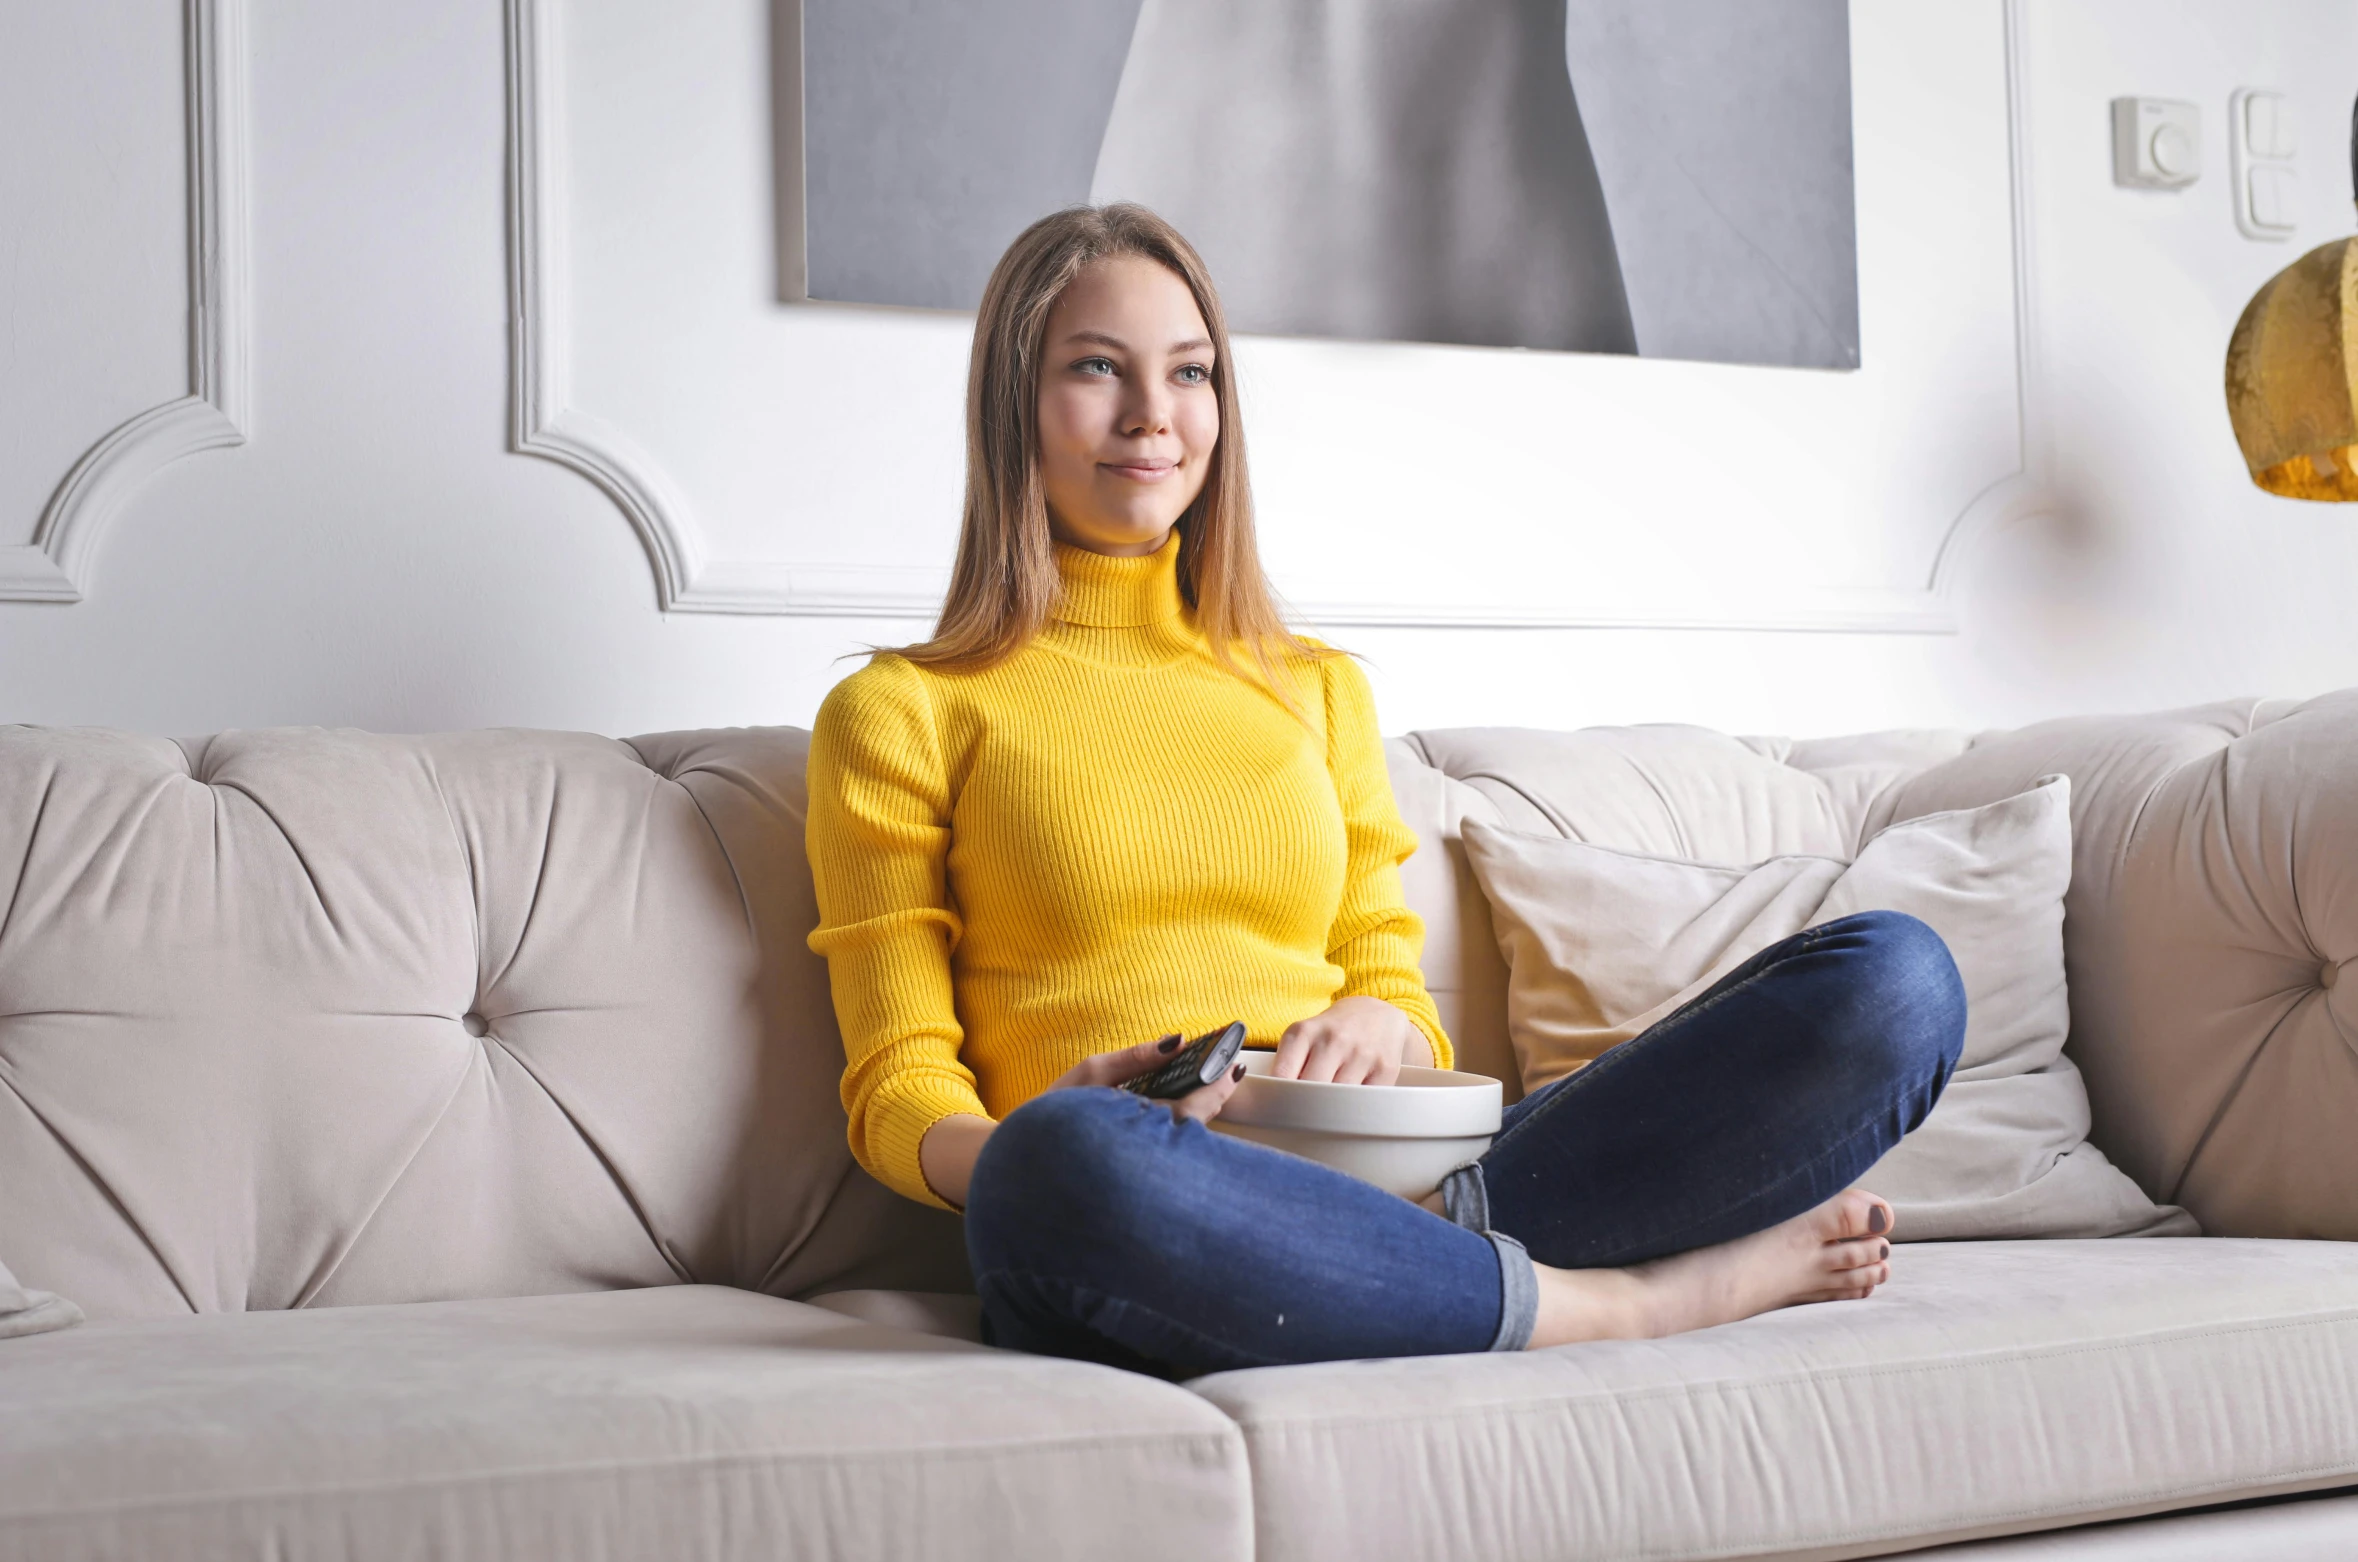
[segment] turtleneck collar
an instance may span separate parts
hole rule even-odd
[[[1120,558],[1056,543],[1053,550],[1063,589],[1051,616],[1061,622],[1096,628],[1122,628],[1161,624],[1180,617],[1185,605],[1176,579],[1181,537],[1175,527],[1156,553]]]

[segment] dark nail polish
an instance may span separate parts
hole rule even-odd
[[[1246,1066],[1240,1063],[1234,1066],[1231,1075],[1232,1081],[1240,1081],[1246,1074]]]
[[[1891,1251],[1889,1242],[1886,1242],[1881,1245],[1881,1249],[1879,1257],[1884,1260],[1888,1260]]]
[[[1158,1042],[1158,1050],[1165,1055],[1176,1051],[1181,1041],[1181,1036],[1175,1033],[1164,1037]]]
[[[1870,1234],[1879,1234],[1887,1228],[1888,1220],[1883,1206],[1877,1205],[1871,1209],[1868,1222]]]

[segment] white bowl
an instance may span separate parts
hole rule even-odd
[[[1404,1066],[1396,1086],[1342,1085],[1267,1077],[1274,1053],[1255,1049],[1239,1056],[1249,1071],[1210,1126],[1216,1131],[1310,1158],[1412,1200],[1429,1195],[1450,1170],[1483,1154],[1501,1123],[1502,1093],[1500,1082],[1482,1075]]]

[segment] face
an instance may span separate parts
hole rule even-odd
[[[1110,556],[1153,553],[1201,491],[1220,431],[1212,342],[1193,295],[1178,275],[1151,259],[1123,254],[1092,263],[1067,289],[1051,311],[1040,382],[1038,412],[1040,470],[1054,537],[1067,544]]]

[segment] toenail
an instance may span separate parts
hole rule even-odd
[[[1868,1223],[1870,1234],[1879,1234],[1887,1228],[1888,1220],[1884,1209],[1880,1204],[1871,1208]]]

